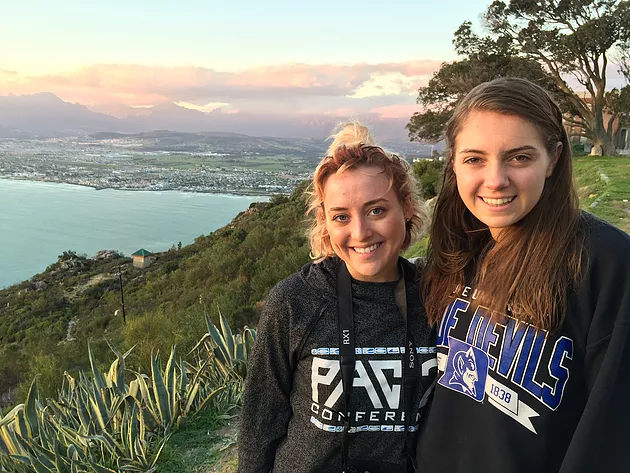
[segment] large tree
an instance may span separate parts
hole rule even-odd
[[[463,23],[455,34],[454,43],[456,51],[464,59],[453,63],[444,63],[426,87],[419,89],[418,103],[425,109],[412,117],[408,126],[410,139],[435,140],[440,138],[443,128],[455,105],[471,88],[484,81],[501,76],[519,76],[538,82],[552,92],[564,110],[578,119],[568,119],[568,123],[574,122],[582,127],[582,135],[588,138],[606,154],[614,154],[613,124],[616,118],[627,109],[630,86],[617,90],[606,91],[609,54],[614,53],[627,54],[630,41],[630,1],[605,0],[513,0],[508,3],[496,1],[490,6],[484,16],[489,35],[479,36],[473,33],[471,22]],[[571,77],[586,93],[576,93],[567,81]]]

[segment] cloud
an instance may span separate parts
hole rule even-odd
[[[1,69],[0,70],[0,75],[10,76],[14,76],[18,75],[18,72],[16,71]]]
[[[370,110],[370,112],[374,113],[385,119],[394,118],[408,118],[412,116],[416,112],[420,110],[420,106],[416,104],[394,104],[380,107],[376,107]]]
[[[45,91],[52,92],[67,101],[90,105],[119,104],[131,106],[176,102],[188,108],[209,112],[218,108],[245,112],[270,111],[298,113],[323,112],[336,109],[347,109],[359,112],[401,102],[411,103],[419,85],[427,82],[433,72],[439,68],[441,62],[430,60],[415,60],[395,63],[317,64],[293,63],[253,68],[237,71],[222,71],[196,66],[178,67],[146,66],[129,64],[91,65],[63,74],[30,76],[0,73],[0,94],[29,94]]]
[[[351,97],[358,98],[363,98],[382,95],[416,95],[418,87],[417,83],[422,81],[426,75],[406,75],[400,72],[378,72],[370,74],[370,78],[353,91]]]
[[[209,113],[219,109],[224,109],[230,105],[229,103],[219,102],[211,102],[204,105],[198,105],[186,102],[175,102],[176,105],[186,108],[199,111],[206,113]]]

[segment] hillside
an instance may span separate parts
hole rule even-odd
[[[225,227],[209,235],[199,237],[192,245],[158,254],[157,262],[145,270],[134,268],[130,260],[111,251],[94,260],[67,251],[43,273],[0,292],[0,389],[2,404],[7,405],[19,398],[35,375],[39,375],[38,387],[46,395],[54,394],[65,370],[74,371],[87,368],[87,343],[91,338],[97,357],[108,352],[105,337],[123,351],[136,345],[127,365],[145,371],[149,366],[151,350],[167,350],[175,343],[182,354],[191,348],[205,331],[204,313],[208,312],[216,322],[218,305],[234,328],[256,323],[258,310],[268,291],[277,281],[291,273],[308,260],[308,252],[303,224],[305,207],[299,190],[290,198],[272,198],[271,202],[254,204]],[[122,325],[120,296],[119,268],[123,279],[127,325]]]

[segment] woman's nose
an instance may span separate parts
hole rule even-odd
[[[353,223],[352,234],[352,238],[357,241],[365,241],[371,236],[372,232],[370,223],[364,218],[355,218]]]
[[[497,163],[487,166],[484,178],[484,183],[486,187],[490,190],[498,190],[507,187],[509,184],[509,179],[508,174],[503,163]]]

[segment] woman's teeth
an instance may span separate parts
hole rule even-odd
[[[371,252],[377,249],[380,245],[380,243],[378,243],[371,246],[363,248],[355,247],[354,246],[354,250],[358,253],[362,254]]]
[[[486,198],[482,197],[482,200],[486,203],[492,205],[497,205],[495,206],[503,205],[507,204],[514,200],[515,196],[512,197],[496,199]]]

